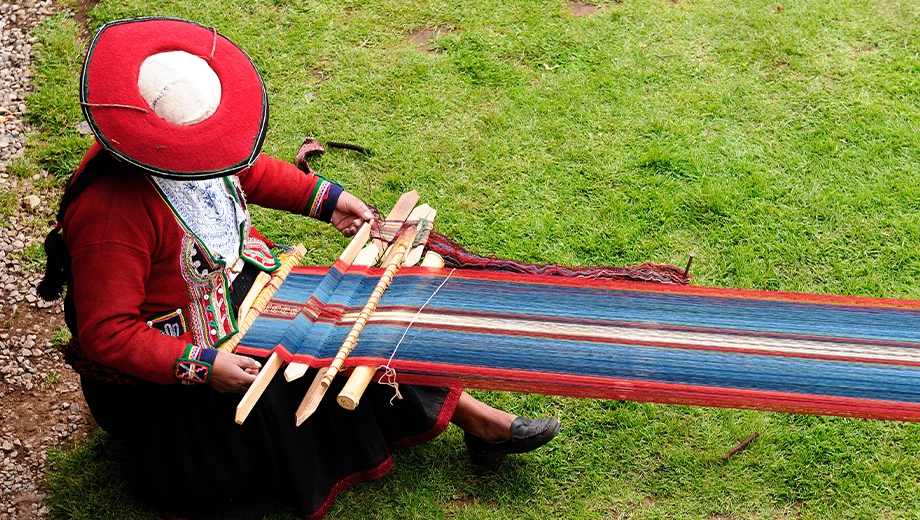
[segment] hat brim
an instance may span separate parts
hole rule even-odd
[[[176,179],[204,179],[232,174],[251,165],[261,149],[267,128],[268,116],[267,94],[263,81],[250,57],[233,42],[211,28],[189,21],[175,18],[149,17],[109,22],[98,31],[90,44],[82,73],[80,98],[83,112],[99,143],[112,154],[157,176]],[[221,99],[216,111],[204,121],[188,126],[171,124],[155,114],[141,95],[137,85],[141,64],[151,55],[171,51],[184,51],[206,60],[221,82]]]

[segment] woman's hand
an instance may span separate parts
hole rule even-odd
[[[345,190],[340,195],[337,204],[330,221],[332,225],[347,237],[353,236],[365,222],[371,221],[374,217],[368,206],[359,199]]]
[[[261,364],[251,358],[223,352],[218,352],[213,364],[211,377],[209,383],[214,389],[220,392],[228,392],[241,393],[246,391],[258,375]]]

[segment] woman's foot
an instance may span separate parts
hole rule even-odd
[[[488,465],[493,464],[508,454],[525,453],[536,449],[544,445],[554,438],[560,430],[561,426],[558,420],[552,417],[535,419],[516,417],[510,427],[510,437],[497,441],[488,441],[466,432],[464,439],[473,462],[479,465]]]
[[[549,442],[559,432],[560,424],[555,418],[531,419],[515,416],[507,412],[493,408],[475,399],[464,391],[451,420],[465,431],[465,441],[474,463],[482,465],[492,464],[507,454],[529,452]]]

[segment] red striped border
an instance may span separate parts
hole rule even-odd
[[[920,403],[792,393],[616,379],[591,376],[577,376],[536,371],[515,371],[474,366],[395,360],[391,366],[396,370],[398,382],[432,386],[452,386],[459,383],[469,388],[587,398],[740,409],[886,420],[920,422]],[[274,349],[284,360],[308,364],[313,368],[327,366],[332,359],[319,359],[307,356],[293,356],[279,345]],[[388,361],[380,358],[350,357],[346,360],[347,368],[358,366],[380,366]],[[242,353],[263,356],[270,354],[263,350],[240,347]]]

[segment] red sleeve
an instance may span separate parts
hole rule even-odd
[[[142,316],[142,307],[149,298],[147,293],[150,280],[152,260],[156,255],[157,238],[164,231],[149,213],[143,191],[145,179],[118,178],[113,174],[96,179],[80,196],[68,210],[64,225],[65,236],[72,258],[72,280],[70,289],[76,308],[78,339],[88,358],[145,380],[163,384],[176,383],[175,363],[184,353],[188,341],[161,334],[159,330],[148,326]],[[170,287],[164,287],[165,294],[175,293]]]
[[[263,154],[252,167],[238,174],[242,188],[248,202],[261,206],[310,216],[328,222],[342,190],[341,186],[331,182],[318,175],[305,173],[288,162],[278,160]]]

